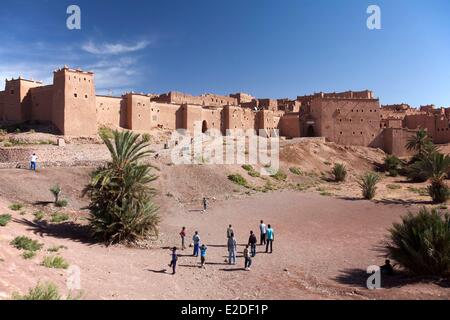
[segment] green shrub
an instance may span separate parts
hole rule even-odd
[[[43,246],[44,245],[35,240],[33,240],[25,236],[19,236],[12,240],[10,244],[16,248],[20,250],[32,251],[36,251],[40,250]]]
[[[3,214],[1,215],[0,216],[0,226],[5,226],[11,221],[12,217],[10,214]]]
[[[51,222],[54,223],[60,223],[69,220],[69,215],[65,213],[55,213],[51,215]]]
[[[252,166],[250,165],[245,164],[247,165],[242,165],[242,168],[247,171],[253,171],[254,170]]]
[[[281,181],[283,181],[287,179],[287,175],[284,172],[280,170],[279,170],[274,174],[270,176],[276,180]]]
[[[20,295],[16,293],[13,294],[12,298],[15,300],[36,300],[34,301],[41,300],[61,300],[61,296],[58,291],[57,286],[51,283],[40,284],[40,282],[36,287],[29,290],[28,294],[24,295]]]
[[[61,193],[61,186],[60,188],[59,184],[57,184],[55,185],[48,190],[51,192],[55,199],[55,204],[58,203],[59,197],[59,196]]]
[[[302,175],[303,173],[301,169],[296,167],[290,167],[289,169],[291,173],[295,174],[296,175]]]
[[[239,174],[230,174],[232,175],[228,175],[228,179],[236,184],[246,187],[248,186],[248,183],[246,179]]]
[[[391,173],[397,174],[394,176],[398,175],[398,171],[401,170],[402,166],[402,161],[397,157],[393,155],[387,155],[384,161],[384,169],[385,171],[390,173],[391,177],[392,175]]]
[[[443,215],[438,210],[434,209],[429,210],[423,207],[416,216],[411,213],[402,218],[402,223],[395,223],[390,230],[390,240],[386,247],[389,256],[398,263],[406,270],[416,275],[426,275],[439,276],[448,275],[450,268],[450,221],[448,213]]]
[[[260,173],[254,170],[250,170],[249,172],[248,170],[248,174],[252,177],[260,177]]]
[[[342,164],[335,164],[332,170],[332,173],[336,182],[341,182],[345,181],[347,175],[347,171],[346,167]]]
[[[9,142],[4,142],[3,146],[6,147],[12,147],[13,145]]]
[[[429,194],[433,200],[434,203],[443,203],[447,201],[449,199],[450,195],[450,190],[448,186],[446,185],[444,181],[432,181],[430,185],[427,189]]]
[[[16,211],[20,211],[23,207],[23,205],[19,203],[13,203],[15,204],[11,204],[9,207],[10,210]]]
[[[23,251],[22,257],[27,260],[30,259],[34,258],[36,255],[36,251],[25,251],[24,253]]]
[[[35,221],[39,221],[43,219],[45,215],[46,214],[42,211],[38,211],[33,214],[35,217]]]
[[[68,248],[62,245],[56,246],[58,245],[54,245],[47,249],[48,252],[52,252],[56,253],[57,252],[61,249],[65,249]]]
[[[55,206],[60,208],[65,207],[68,205],[68,201],[65,199],[59,199],[56,203],[55,201]]]
[[[359,185],[362,191],[362,194],[364,198],[369,200],[374,199],[377,188],[376,186],[381,179],[379,175],[375,173],[371,172],[367,172],[367,173],[361,176],[358,181],[358,185]]]
[[[69,267],[69,263],[64,260],[65,259],[60,256],[49,256],[45,257],[42,263],[42,265],[48,268],[62,269],[66,269]]]

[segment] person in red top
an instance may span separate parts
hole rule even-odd
[[[186,229],[186,227],[182,227],[182,229],[180,233],[182,246],[182,250],[184,250],[186,248],[185,245]]]

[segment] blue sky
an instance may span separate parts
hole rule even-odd
[[[104,0],[77,1],[53,0],[15,0],[2,2],[0,14],[0,78],[23,76],[51,83],[53,70],[66,64],[95,72],[98,93],[119,95],[126,91],[161,93],[173,90],[194,94],[246,92],[258,97],[289,98],[320,91],[373,90],[383,104],[406,102],[415,106],[431,103],[441,106],[450,106],[450,2],[446,0],[254,0],[139,0],[116,1]],[[72,32],[66,28],[66,9],[71,3],[81,6],[82,30]],[[371,30],[366,28],[367,8],[371,3],[381,7],[382,30]]]

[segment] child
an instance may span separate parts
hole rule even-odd
[[[201,257],[201,267],[204,268],[205,268],[206,252],[207,248],[203,243],[200,249]]]
[[[250,269],[251,263],[252,265],[252,260],[249,251],[249,245],[246,245],[246,246],[243,253],[245,260],[245,266],[244,266],[246,271],[249,271]]]
[[[203,204],[203,213],[205,213],[207,209],[208,205],[208,202],[206,197],[203,197],[203,202],[202,200]]]
[[[182,229],[180,233],[182,245],[182,249],[183,251],[186,247],[185,246],[186,228],[187,227],[182,227]]]
[[[171,263],[170,261],[169,267],[172,267],[173,271],[173,276],[176,272],[176,267],[178,256],[176,250],[178,249],[175,247],[173,247],[172,252]]]

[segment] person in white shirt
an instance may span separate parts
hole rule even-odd
[[[264,220],[261,220],[260,227],[260,245],[265,245],[266,243],[266,235],[267,229],[266,231],[266,226],[263,221]]]
[[[36,169],[37,157],[35,153],[33,153],[33,155],[31,157],[30,170],[32,170],[36,171]]]

